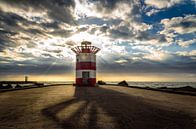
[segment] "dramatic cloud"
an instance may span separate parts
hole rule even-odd
[[[40,0],[0,0],[0,75],[22,75],[26,74],[43,75],[71,74],[74,70],[74,64],[75,56],[71,48],[78,45],[85,40],[91,41],[93,44],[101,49],[97,56],[98,66],[99,73],[152,73],[187,73],[196,74],[195,68],[196,60],[194,51],[195,47],[196,17],[194,12],[195,8],[178,8],[178,5],[184,5],[189,4],[182,0],[146,0],[142,1],[134,0]],[[180,10],[181,13],[169,10],[174,7]],[[161,16],[159,12],[164,12]]]
[[[196,32],[196,15],[187,15],[189,16],[181,17],[175,17],[171,19],[165,19],[161,20],[161,22],[164,26],[165,29],[160,33],[169,33],[173,31],[180,34],[191,33]]]
[[[38,14],[40,11],[43,16],[46,12],[48,16],[53,19],[58,21],[62,21],[68,23],[73,24],[73,11],[75,4],[76,3],[72,0],[57,0],[59,1],[53,0],[44,0],[40,1],[34,0],[23,1],[3,0],[1,3],[2,6],[0,7],[5,11],[16,11],[16,10],[20,12],[20,14],[24,14],[24,16],[30,17],[30,15],[34,16],[34,14],[42,15]],[[28,13],[25,13],[26,10]],[[28,14],[29,12],[31,14]],[[9,8],[11,9],[8,9]]]
[[[160,11],[161,10],[155,9],[151,9],[150,11],[146,12],[146,15],[149,16],[153,15]]]
[[[194,51],[187,52],[185,51],[177,52],[178,55],[183,56],[190,57],[196,59],[196,50],[192,50]]]
[[[163,8],[168,8],[176,4],[178,4],[182,2],[184,0],[145,0],[145,3],[150,6],[152,6],[156,8],[162,9]]]
[[[196,44],[196,39],[193,39],[189,40],[185,40],[187,41],[182,40],[178,40],[177,42],[180,46],[185,47],[189,47],[189,45]]]

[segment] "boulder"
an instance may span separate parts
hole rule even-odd
[[[18,83],[15,87],[16,88],[22,88],[22,85],[21,87]]]
[[[36,83],[36,85],[42,87],[40,86],[44,86],[44,83]]]
[[[100,85],[106,85],[106,82],[105,82],[101,80],[100,79],[97,83]]]
[[[128,83],[124,80],[120,82],[117,84],[120,86],[128,86]]]
[[[0,83],[0,89],[4,89],[4,87],[2,83]]]
[[[187,86],[183,87],[175,88],[175,90],[182,91],[183,91],[196,92],[196,88],[194,88],[190,86]]]
[[[11,84],[9,84],[3,88],[8,89],[9,89],[13,88]]]

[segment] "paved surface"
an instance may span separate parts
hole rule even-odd
[[[90,88],[86,87],[78,88],[70,86],[50,86],[52,87],[39,88],[1,93],[0,94],[0,129],[196,129],[196,97],[194,96],[172,94],[146,90],[129,88],[123,87],[107,86]]]

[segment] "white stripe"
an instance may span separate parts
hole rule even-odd
[[[80,54],[76,56],[77,60],[77,62],[96,62],[96,55],[91,53],[80,53]]]
[[[82,72],[90,72],[90,77],[88,78],[96,78],[96,71],[94,70],[77,70],[76,73],[76,78],[82,78]]]

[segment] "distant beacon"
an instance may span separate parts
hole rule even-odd
[[[25,82],[29,81],[28,80],[28,76],[26,74],[25,76]]]
[[[84,42],[81,42],[81,46],[77,46],[73,48],[72,47],[72,51],[76,53],[76,86],[95,86],[96,80],[96,54],[100,49],[94,46],[91,46],[91,42],[86,41],[82,41]]]

